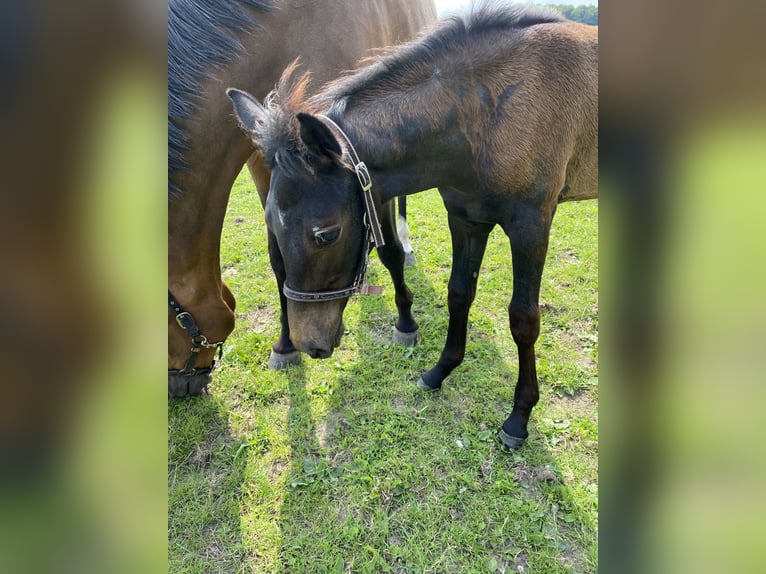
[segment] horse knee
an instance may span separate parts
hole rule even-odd
[[[512,302],[509,308],[509,316],[510,328],[513,338],[517,345],[525,345],[534,344],[539,335],[540,329],[540,313],[538,305],[517,305]]]
[[[468,309],[474,300],[475,294],[475,289],[471,288],[471,286],[459,282],[451,281],[448,287],[448,307],[450,312]]]

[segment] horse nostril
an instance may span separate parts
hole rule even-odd
[[[329,358],[332,354],[332,349],[328,349],[323,347],[313,347],[309,349],[308,353],[312,358],[317,359],[322,359]]]

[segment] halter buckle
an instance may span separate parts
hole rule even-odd
[[[363,191],[364,192],[368,192],[372,187],[372,183],[370,174],[366,165],[362,160],[360,162],[353,166]]]
[[[183,311],[175,315],[176,320],[180,327],[185,330],[189,331],[191,327],[195,325],[192,315],[188,311]]]

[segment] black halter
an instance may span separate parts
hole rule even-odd
[[[181,327],[189,333],[192,341],[192,346],[189,356],[183,369],[179,370],[168,370],[169,375],[195,376],[201,374],[208,374],[212,372],[216,366],[215,359],[210,367],[200,368],[195,368],[194,365],[199,352],[204,348],[217,348],[219,360],[222,355],[222,348],[224,341],[213,343],[209,343],[206,337],[202,335],[192,315],[181,306],[175,299],[175,298],[168,289],[169,305],[170,309],[175,313],[176,320]]]
[[[380,223],[372,196],[372,181],[366,164],[362,162],[349,138],[335,122],[326,116],[319,114],[318,118],[340,137],[360,184],[365,212],[363,218],[363,223],[365,228],[363,249],[361,258],[354,280],[349,287],[337,290],[312,292],[302,292],[289,288],[285,282],[283,286],[283,292],[286,298],[296,301],[305,302],[318,302],[346,298],[356,294],[382,294],[382,287],[365,284],[365,277],[368,261],[369,252],[372,246],[378,248],[385,245]]]

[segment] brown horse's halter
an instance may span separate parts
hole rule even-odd
[[[224,341],[213,343],[209,343],[206,337],[202,335],[192,315],[181,306],[176,300],[172,293],[168,290],[169,307],[175,314],[176,321],[183,329],[189,333],[192,341],[192,347],[188,358],[183,369],[177,370],[168,370],[169,374],[175,375],[190,376],[201,374],[208,374],[214,370],[216,364],[214,359],[210,367],[200,368],[195,368],[194,365],[199,352],[204,348],[217,348],[219,359],[222,357],[222,348]]]
[[[289,288],[285,282],[283,286],[283,294],[289,299],[301,302],[316,302],[333,300],[349,297],[355,294],[365,295],[382,293],[382,287],[365,284],[365,276],[368,262],[369,248],[373,244],[377,249],[385,244],[380,223],[372,196],[372,181],[366,164],[360,160],[358,155],[349,138],[335,122],[325,115],[316,116],[345,141],[344,146],[360,184],[365,211],[363,221],[365,228],[365,235],[362,256],[357,272],[351,286],[338,290],[311,292],[302,292]]]

